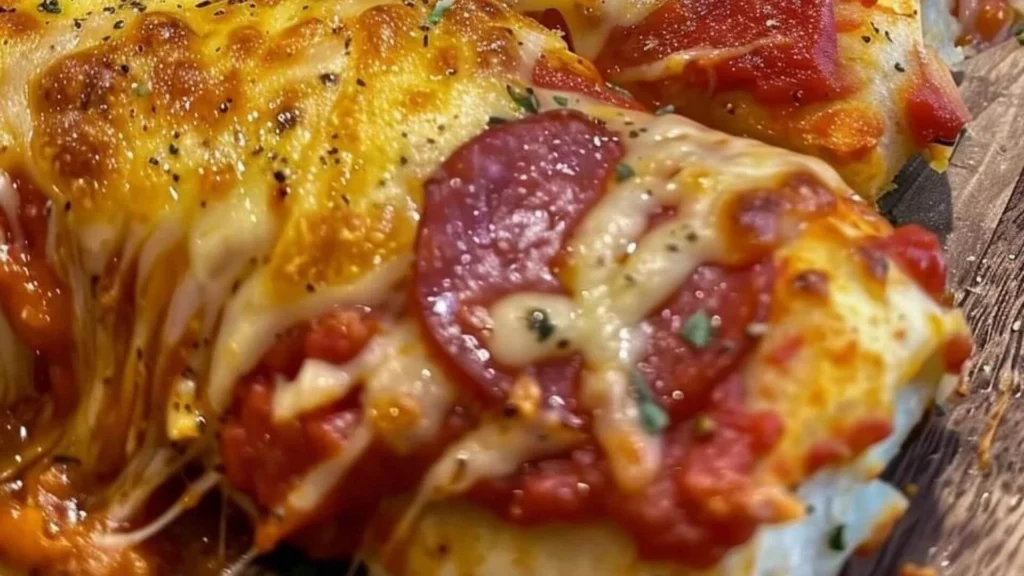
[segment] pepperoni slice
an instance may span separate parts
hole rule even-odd
[[[767,320],[770,306],[773,275],[770,262],[749,267],[732,269],[708,265],[699,267],[662,310],[647,320],[652,329],[647,355],[637,366],[674,420],[692,417],[706,408],[709,396],[716,387],[725,380],[756,342],[748,327]]]
[[[623,152],[623,146],[611,132],[579,112],[559,109],[489,129],[457,150],[426,183],[423,216],[418,236],[415,298],[417,309],[430,337],[460,374],[467,376],[484,398],[504,399],[517,373],[495,363],[485,345],[486,308],[503,296],[522,291],[561,293],[565,291],[557,278],[555,261],[571,231],[605,191],[612,173]],[[575,381],[580,368],[579,358],[563,358],[529,369],[547,394],[570,394],[565,388]]]

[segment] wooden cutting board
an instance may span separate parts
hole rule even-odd
[[[944,416],[937,416],[925,423],[887,472],[887,478],[898,486],[917,485],[910,509],[883,550],[874,557],[854,560],[847,570],[848,576],[896,576],[905,561],[932,566],[943,576],[1024,576],[1024,402],[1020,398],[1024,382],[1024,119],[1024,49],[1012,41],[967,63],[961,91],[973,117],[945,175],[935,174],[918,161],[908,166],[897,179],[898,189],[882,200],[881,208],[895,223],[918,222],[944,235],[956,304],[964,309],[976,340],[976,354],[967,377],[968,396],[954,402]],[[979,465],[979,447],[988,435],[992,438],[990,466]]]

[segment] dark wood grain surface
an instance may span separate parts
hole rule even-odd
[[[881,207],[896,223],[919,222],[941,233],[945,239],[956,303],[965,310],[978,348],[967,379],[969,395],[951,405],[946,414],[927,421],[886,474],[898,487],[916,483],[918,490],[909,511],[884,549],[875,557],[855,560],[847,570],[849,576],[896,576],[902,563],[909,561],[936,567],[943,576],[1024,576],[1024,404],[1019,398],[1024,380],[1024,208],[1024,49],[1011,42],[968,63],[961,91],[974,117],[945,175],[937,175],[918,162],[907,167],[897,180],[899,188],[883,200]],[[993,429],[993,419],[1000,405],[1006,408],[992,440],[990,467],[979,466],[979,443]]]

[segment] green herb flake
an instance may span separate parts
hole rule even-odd
[[[629,165],[625,163],[619,163],[616,167],[616,178],[618,182],[622,182],[631,178],[636,175],[635,170]]]
[[[506,85],[507,91],[514,102],[527,113],[537,113],[539,110],[539,102],[532,88],[520,88],[510,85]]]
[[[42,13],[57,15],[62,13],[62,8],[60,0],[44,0],[37,6],[37,10]]]
[[[533,309],[527,315],[526,320],[528,329],[535,334],[538,342],[543,342],[549,339],[556,331],[556,327],[551,321],[547,311],[540,309]]]
[[[847,546],[845,535],[845,525],[841,524],[833,529],[829,536],[828,543],[830,549],[837,552],[845,551]]]
[[[568,105],[569,99],[563,96],[559,95],[554,95],[553,99],[558,105],[564,107]]]
[[[687,318],[680,330],[680,336],[696,349],[703,349],[712,341],[714,329],[712,325],[711,317],[702,309]]]
[[[669,104],[658,108],[655,112],[655,116],[661,116],[674,113],[675,109],[673,105]]]
[[[445,14],[451,7],[454,3],[454,0],[439,0],[432,11],[427,20],[427,24],[431,26],[435,26],[440,23]]]
[[[653,435],[661,434],[668,426],[670,422],[668,414],[664,410],[657,402],[645,378],[639,371],[634,369],[630,376],[630,385],[639,407],[639,418],[642,425],[647,432]]]
[[[1022,28],[1022,29],[1016,32],[1015,37],[1019,45],[1024,46],[1024,28]]]

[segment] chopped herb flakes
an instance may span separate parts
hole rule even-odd
[[[845,535],[845,525],[841,524],[833,529],[829,536],[828,543],[830,549],[837,552],[841,552],[845,550],[847,545]]]
[[[522,89],[508,84],[506,87],[509,95],[518,106],[528,113],[537,113],[539,110],[539,102],[532,88],[528,88]]]
[[[509,122],[507,119],[495,116],[489,116],[487,123],[490,126],[495,126]]]
[[[556,329],[555,325],[551,321],[547,311],[540,309],[532,309],[527,316],[527,323],[528,329],[536,335],[538,342],[543,342],[550,338],[554,333]]]
[[[667,428],[670,422],[668,415],[656,400],[648,385],[647,381],[639,371],[634,369],[631,373],[630,380],[631,389],[638,403],[640,421],[645,430],[651,434],[660,434]]]
[[[445,14],[451,7],[454,3],[454,0],[439,0],[432,11],[427,20],[427,23],[431,26],[435,26],[440,23]]]
[[[556,104],[563,107],[567,106],[569,102],[568,98],[560,95],[556,95],[552,97]]]
[[[700,310],[687,318],[680,330],[680,336],[695,348],[701,349],[706,347],[711,341],[713,337],[713,329],[711,317],[704,310]]]
[[[671,105],[666,105],[659,108],[654,112],[655,116],[661,116],[674,113],[675,110],[673,105],[669,104]]]
[[[1020,45],[1024,46],[1024,29],[1020,29],[1015,35],[1017,41]]]
[[[622,182],[631,178],[635,176],[635,171],[630,165],[623,163],[619,163],[616,167],[616,178],[618,182]]]

